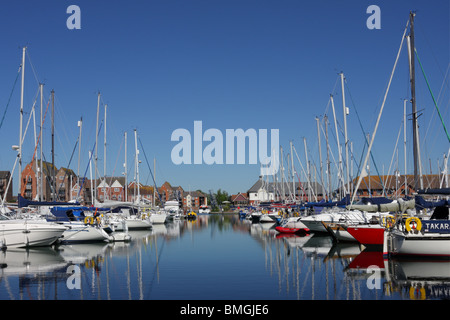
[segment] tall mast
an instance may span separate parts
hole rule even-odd
[[[136,168],[137,186],[137,191],[138,207],[139,209],[140,197],[140,192],[139,169],[139,156],[138,158],[139,152],[137,144],[137,133],[136,129],[134,130],[135,136],[135,164]]]
[[[339,161],[339,171],[338,176],[339,176],[342,183],[342,186],[345,191],[345,185],[343,182],[343,175],[342,158],[342,154],[339,139],[339,135],[337,125],[337,119],[336,119],[334,103],[333,95],[330,95],[332,108],[334,120],[336,136],[338,149]]]
[[[308,201],[311,201],[311,194],[310,173],[310,165],[308,157],[307,146],[306,139],[305,137],[303,138],[304,142],[305,155],[306,161],[307,172],[308,190]]]
[[[344,136],[345,142],[346,162],[346,172],[347,188],[347,192],[351,191],[350,190],[349,186],[350,182],[349,173],[349,164],[348,147],[347,126],[347,119],[346,121],[347,115],[347,109],[345,101],[344,79],[344,74],[340,72],[341,82],[342,97],[343,105],[344,125]]]
[[[42,162],[43,156],[43,85],[44,84],[40,83],[40,159],[39,170],[38,167],[39,173],[39,201],[43,201],[43,171],[43,160]]]
[[[52,193],[53,195],[52,200],[55,201],[57,200],[56,187],[56,180],[55,176],[56,176],[55,168],[54,149],[54,92],[53,88],[51,92],[52,110],[52,130],[51,134],[52,146],[51,152],[52,156]]]
[[[284,178],[284,167],[283,150],[282,146],[280,146],[281,164],[281,169],[280,173],[281,177],[281,201],[283,202],[285,197],[285,193]]]
[[[104,197],[105,201],[108,197],[107,196],[107,191],[106,193],[107,188],[106,186],[107,184],[106,179],[107,175],[106,170],[106,147],[107,143],[106,132],[107,134],[106,128],[107,110],[107,104],[105,104],[104,115],[104,188],[105,192],[104,193]],[[110,188],[107,189],[110,190]]]
[[[92,166],[92,153],[89,149],[89,166],[90,170],[91,188],[91,201],[92,205],[95,205],[94,187],[93,183]]]
[[[322,198],[324,198],[324,184],[323,171],[322,158],[321,147],[320,128],[319,119],[320,118],[316,117],[317,126],[318,140],[319,155],[320,167],[320,172],[322,188]]]
[[[410,12],[410,38],[409,36],[410,42],[409,52],[410,58],[410,74],[411,92],[412,114],[413,120],[412,118],[413,124],[413,143],[414,165],[414,188],[416,192],[418,189],[418,148],[417,143],[418,143],[417,120],[416,102],[415,91],[415,70],[414,47],[415,49],[414,40],[414,19],[415,13]]]
[[[78,127],[80,128],[79,133],[78,153],[78,164],[77,171],[78,183],[78,187],[80,187],[80,183],[79,179],[80,175],[80,167],[81,151],[82,127],[82,118],[81,116],[80,121],[78,121]]]
[[[405,173],[404,180],[404,186],[405,198],[407,195],[408,190],[407,177],[407,155],[406,132],[406,105],[407,99],[404,99],[404,113],[403,117],[404,135],[404,175]]]
[[[329,201],[332,195],[331,184],[331,168],[329,150],[328,130],[328,118],[326,114],[324,117],[325,131],[326,139],[327,159],[327,163],[328,183],[328,199]]]
[[[18,186],[19,188],[19,192],[17,193],[21,194],[22,190],[22,142],[23,136],[22,138],[23,132],[23,120],[24,88],[24,81],[25,61],[26,47],[24,47],[23,50],[22,60],[21,69],[22,67],[21,74],[21,88],[20,109],[20,123],[19,144],[19,182]]]
[[[154,156],[154,160],[153,173],[154,179],[153,198],[152,196],[153,207],[155,207],[156,201],[155,202],[156,192],[156,159]]]
[[[124,187],[125,191],[124,195],[125,197],[124,201],[128,201],[128,191],[127,174],[127,132],[124,132],[124,138],[125,150],[124,167],[125,185]]]
[[[291,140],[290,143],[290,148],[291,160],[292,176],[292,180],[293,194],[293,198],[294,204],[296,201],[296,196],[295,179],[294,165],[293,150],[293,144]]]
[[[97,112],[96,125],[96,130],[95,134],[96,138],[95,148],[94,165],[94,195],[93,204],[94,202],[94,201],[97,197],[97,170],[98,150],[98,133],[99,117],[100,97],[100,93],[99,91],[98,96]]]

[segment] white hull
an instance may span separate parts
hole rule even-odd
[[[356,210],[351,211],[333,212],[329,213],[325,213],[314,215],[299,219],[313,232],[328,232],[322,223],[322,221],[326,223],[347,223],[354,224],[367,223],[374,217],[378,218],[381,216],[387,215],[389,213],[373,213],[363,212]]]
[[[450,256],[450,234],[434,234],[430,233],[420,234],[404,234],[400,232],[391,232],[392,239],[392,243],[390,243],[389,253],[397,255],[409,255],[432,256]]]
[[[41,222],[31,222],[24,220],[5,220],[0,222],[0,246],[5,247],[17,247],[49,246],[56,242],[62,235],[66,228],[53,223]]]
[[[167,216],[167,214],[163,213],[152,213],[150,216],[150,222],[153,224],[164,224],[166,220]]]
[[[357,242],[357,240],[347,231],[340,229],[336,230],[331,230],[333,231],[335,236],[338,241],[351,242]]]
[[[108,241],[111,239],[106,232],[102,228],[90,225],[86,225],[82,223],[68,223],[64,226],[67,226],[67,230],[63,233],[63,237],[61,238],[61,242],[65,243],[74,242],[89,242],[104,241]]]
[[[129,230],[136,229],[146,229],[151,228],[152,224],[151,223],[148,219],[130,218],[127,218],[126,221],[127,227]]]
[[[286,218],[280,221],[280,225],[283,227],[290,228],[297,228],[304,229],[308,227],[297,217],[288,217],[290,218]]]
[[[259,219],[259,222],[264,223],[274,223],[275,221],[270,215],[266,214],[262,214]]]

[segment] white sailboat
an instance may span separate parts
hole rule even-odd
[[[435,209],[431,218],[427,220],[416,217],[410,217],[400,224],[388,232],[384,232],[384,242],[383,251],[384,255],[432,256],[435,257],[450,257],[450,226],[448,200],[447,205],[441,206]],[[414,21],[415,13],[411,12],[409,20],[410,28],[410,34],[408,38],[408,49],[410,68],[410,73],[413,116],[414,162],[415,185],[417,191],[417,171],[419,156],[417,145],[418,141],[415,88],[415,74],[414,69],[415,61],[414,57],[416,52],[414,44]],[[446,196],[450,195],[448,188]],[[441,195],[445,192],[440,192]]]

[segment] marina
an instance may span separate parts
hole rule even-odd
[[[336,243],[329,234],[307,233],[299,235],[284,235],[275,230],[276,224],[257,223],[241,218],[236,214],[198,215],[196,220],[183,219],[153,226],[150,230],[129,231],[133,240],[126,242],[96,243],[84,243],[38,248],[22,248],[8,249],[0,253],[1,264],[0,299],[5,300],[212,300],[441,300],[450,298],[450,266],[448,260],[434,260],[424,259],[406,260],[390,258],[384,260],[382,251],[366,250],[356,243]],[[79,267],[78,281],[72,279],[69,267]]]
[[[233,305],[232,312],[249,315],[276,313],[268,301],[450,301],[450,194],[448,165],[450,136],[447,130],[450,64],[439,48],[439,59],[448,64],[447,71],[429,64],[438,57],[427,47],[432,42],[415,32],[431,33],[437,41],[435,19],[443,8],[424,11],[405,10],[407,4],[385,4],[400,15],[391,14],[381,31],[379,5],[368,6],[362,31],[351,27],[352,40],[338,45],[346,50],[342,57],[333,39],[348,26],[330,37],[326,47],[316,39],[328,38],[337,26],[324,16],[328,31],[319,30],[310,45],[293,43],[302,22],[289,8],[304,9],[295,2],[279,6],[268,1],[257,15],[242,14],[260,10],[244,2],[241,11],[222,1],[204,10],[204,3],[193,0],[174,10],[170,4],[149,2],[110,8],[116,20],[122,9],[131,23],[144,12],[162,11],[152,17],[152,32],[124,22],[124,32],[136,43],[144,43],[141,52],[121,39],[101,55],[92,51],[92,68],[75,72],[89,63],[74,60],[73,76],[78,85],[64,85],[56,91],[38,77],[40,66],[60,83],[56,75],[63,61],[76,58],[77,53],[54,54],[55,43],[47,48],[21,45],[14,58],[6,53],[8,66],[21,60],[16,74],[9,70],[4,73],[13,83],[0,126],[4,139],[0,140],[0,300],[91,301],[102,300],[171,301],[264,301],[269,304]],[[101,48],[112,35],[107,31],[90,33],[81,28],[81,7],[72,4],[64,33],[79,36],[87,49],[96,40]],[[183,315],[213,316],[219,310],[190,303],[170,310]],[[334,87],[324,95],[319,77],[333,83],[328,71],[334,71]],[[99,12],[100,4],[86,3],[87,15]],[[336,54],[339,58],[323,72],[316,71]],[[135,34],[142,29],[153,40],[147,43]],[[228,47],[223,46],[245,31],[251,32]],[[272,17],[273,34],[262,27]],[[347,61],[346,71],[336,72],[341,61]],[[308,4],[310,12],[321,12],[323,8]],[[226,9],[230,18],[222,19],[218,9]],[[318,59],[317,51],[329,53],[326,59]],[[94,68],[101,80],[88,78]],[[104,80],[107,90],[93,90]],[[309,76],[296,83],[304,69]],[[104,19],[97,16],[96,24],[104,26]],[[255,40],[241,54],[240,47]],[[120,84],[108,73],[116,71]],[[363,56],[368,47],[377,51]],[[127,60],[135,66],[120,67]],[[395,140],[393,127],[400,126]],[[319,22],[306,15],[312,25]],[[234,21],[240,26],[234,34]],[[357,64],[364,60],[366,70]]]

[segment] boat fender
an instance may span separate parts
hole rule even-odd
[[[412,286],[411,286],[409,291],[409,295],[411,300],[424,300],[426,299],[426,295],[425,288],[421,287],[422,288],[416,288]]]
[[[91,217],[87,217],[84,219],[84,223],[87,224],[92,224],[94,223],[94,219]]]
[[[409,232],[412,230],[415,230],[420,231],[422,227],[422,224],[420,219],[416,217],[410,217],[406,219],[405,224],[406,231]]]
[[[389,228],[393,227],[395,223],[395,218],[391,215],[387,215],[389,216],[384,216],[382,219],[382,226],[388,228]]]

